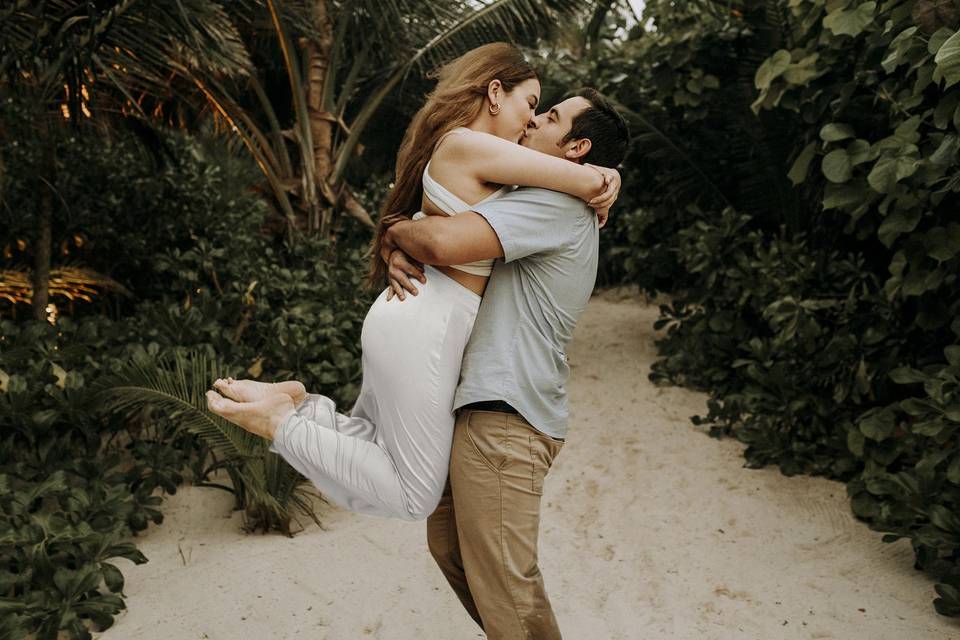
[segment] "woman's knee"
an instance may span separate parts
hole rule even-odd
[[[412,521],[425,521],[437,510],[442,496],[438,495],[436,497],[432,497],[413,505],[408,509],[407,518]]]

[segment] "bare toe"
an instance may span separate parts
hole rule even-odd
[[[225,397],[238,402],[248,401],[250,398],[243,397],[242,390],[236,385],[232,385],[228,383],[224,383],[222,386],[218,387],[219,390]]]
[[[208,410],[214,413],[221,414],[224,408],[223,397],[215,391],[211,390],[206,391],[207,406]]]
[[[232,421],[239,415],[243,413],[245,408],[249,407],[250,403],[240,402],[235,401],[228,396],[222,395],[212,390],[207,392],[208,406],[212,404],[212,411]]]

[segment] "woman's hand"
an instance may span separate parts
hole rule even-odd
[[[617,199],[621,185],[621,178],[619,172],[616,170],[587,163],[583,166],[587,166],[597,171],[604,177],[604,191],[586,203],[591,207],[594,208],[599,216],[604,212],[600,221],[601,227],[605,224],[610,208]]]
[[[423,265],[410,257],[400,249],[396,248],[392,250],[387,260],[388,276],[390,287],[387,293],[387,301],[391,300],[396,295],[402,302],[405,298],[405,290],[416,296],[418,291],[411,281],[411,277],[425,283],[426,279],[423,273]]]
[[[603,228],[608,220],[609,214],[609,208],[596,208],[595,211],[598,218],[599,224],[599,228]]]

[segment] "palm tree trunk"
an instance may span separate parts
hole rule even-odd
[[[305,38],[301,40],[301,45],[304,49],[307,67],[307,102],[313,146],[313,169],[315,176],[315,183],[326,201],[326,205],[317,211],[311,212],[310,228],[319,228],[322,234],[328,234],[331,228],[333,207],[336,203],[336,197],[328,181],[332,168],[332,152],[334,120],[328,109],[328,105],[323,104],[324,86],[329,70],[333,37],[333,25],[327,11],[327,0],[317,0],[314,4],[314,17],[320,35],[316,41]]]
[[[613,0],[601,0],[597,5],[586,30],[586,43],[590,53],[593,56],[597,56],[597,48],[606,17],[613,5]]]
[[[32,308],[34,320],[46,322],[47,314],[46,310],[49,298],[49,280],[51,261],[53,193],[50,185],[41,183],[40,190],[38,237],[35,247],[35,260],[33,272],[32,293]]]

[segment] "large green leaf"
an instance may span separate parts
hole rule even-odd
[[[849,124],[841,123],[830,123],[821,127],[820,136],[823,141],[834,142],[850,138],[855,137],[855,131]]]
[[[816,154],[817,147],[820,146],[815,142],[810,142],[799,154],[788,172],[788,177],[794,185],[798,185],[804,182],[809,171],[809,167]]]
[[[944,355],[951,366],[956,367],[960,367],[960,345],[948,345],[944,350]]]
[[[861,433],[866,437],[875,441],[881,441],[890,437],[893,433],[896,425],[895,418],[895,414],[890,409],[881,409],[868,412],[861,418],[858,426]]]
[[[849,156],[845,149],[835,149],[825,156],[822,163],[823,174],[832,182],[837,183],[843,183],[848,181],[852,176],[852,165]]]
[[[944,262],[950,260],[960,252],[960,238],[956,232],[952,233],[945,227],[939,226],[930,229],[925,233],[924,240],[924,245],[927,250],[927,255],[939,262]]]
[[[880,150],[873,147],[868,141],[862,139],[858,139],[851,142],[846,148],[847,152],[850,157],[850,163],[854,166],[876,159],[880,152]]]
[[[956,456],[947,467],[947,476],[948,480],[956,485],[960,485],[960,456]]]
[[[844,209],[865,202],[867,195],[867,190],[861,181],[857,181],[853,183],[841,184],[831,183],[827,184],[824,192],[824,197],[822,205],[825,210],[834,209]]]
[[[954,134],[946,134],[943,139],[933,154],[928,158],[929,162],[935,165],[947,166],[953,163],[957,156],[957,153],[960,148],[960,137]]]
[[[791,56],[789,51],[785,50],[779,50],[766,60],[763,63],[756,72],[755,81],[756,88],[761,90],[770,88],[772,81],[783,74],[791,64]]]
[[[902,209],[898,208],[888,215],[883,221],[878,229],[878,237],[885,246],[890,247],[895,239],[902,234],[911,232],[915,229],[922,216],[922,211],[916,208],[910,208]]]
[[[950,87],[960,81],[960,32],[955,33],[942,44],[937,51],[935,58],[937,66],[937,71],[946,81],[946,87]]]
[[[797,62],[788,66],[783,73],[783,77],[785,81],[792,85],[804,85],[814,78],[818,75],[817,63],[820,53],[815,53],[801,59]]]
[[[914,43],[914,37],[919,27],[913,26],[906,29],[896,36],[890,44],[888,54],[881,64],[887,73],[892,73],[896,67],[904,62],[904,55]]]
[[[929,377],[920,371],[908,366],[904,366],[893,370],[889,374],[892,380],[899,384],[924,383]]]
[[[945,531],[956,534],[960,534],[960,515],[942,505],[936,505],[930,509],[930,518],[932,523],[939,528]]]
[[[914,158],[907,156],[886,156],[879,159],[867,177],[869,185],[880,193],[891,193],[898,182],[914,174],[918,167],[918,163]]]
[[[847,35],[855,37],[861,34],[873,21],[877,6],[876,2],[871,1],[863,3],[850,10],[835,10],[827,15],[823,21],[825,27],[837,35]]]

